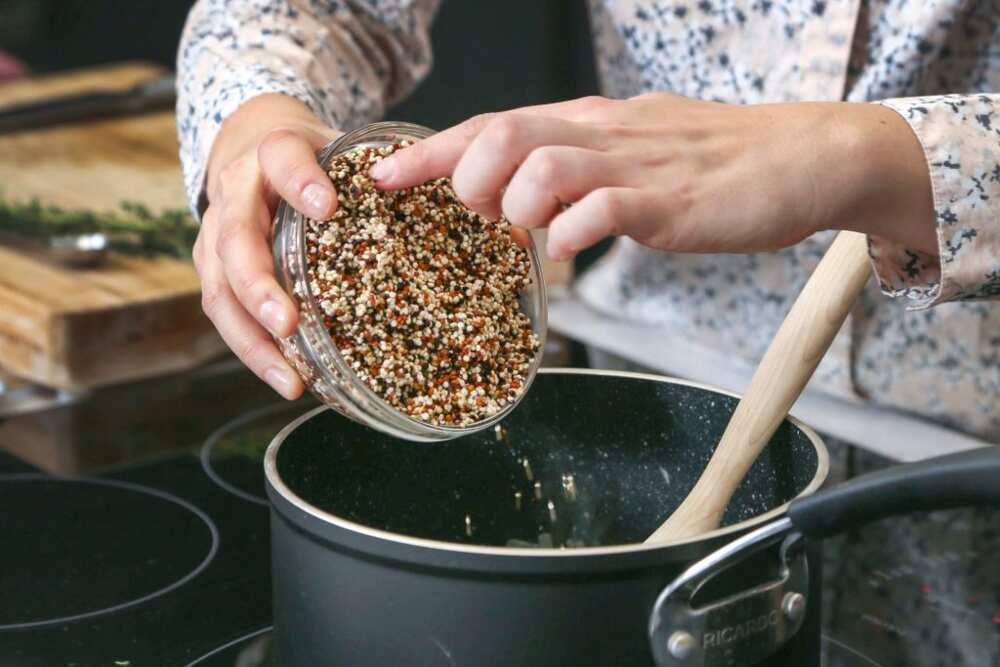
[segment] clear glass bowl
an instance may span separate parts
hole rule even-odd
[[[299,308],[299,323],[293,335],[277,340],[279,349],[299,374],[307,388],[320,400],[347,417],[375,429],[403,439],[425,442],[447,440],[487,428],[502,420],[527,393],[541,363],[547,329],[546,297],[540,262],[533,243],[527,249],[531,266],[531,284],[520,296],[521,307],[530,320],[540,344],[522,390],[517,399],[489,418],[464,427],[433,425],[417,420],[394,408],[360,380],[341,356],[323,323],[320,309],[309,290],[306,277],[305,218],[282,200],[276,212],[273,233],[273,255],[277,279]],[[380,122],[347,133],[323,148],[318,158],[321,165],[327,169],[333,157],[359,147],[378,147],[406,140],[420,140],[435,133],[426,127],[406,123]]]

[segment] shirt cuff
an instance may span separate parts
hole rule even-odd
[[[911,308],[919,309],[950,301],[996,298],[1000,295],[1000,169],[1000,142],[996,133],[1000,127],[1000,95],[942,95],[885,100],[879,103],[897,112],[908,122],[922,146],[928,165],[933,194],[939,255],[935,257],[874,236],[869,236],[869,248],[874,268],[884,293],[896,297],[903,296],[913,300]]]

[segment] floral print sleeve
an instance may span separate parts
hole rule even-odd
[[[946,95],[886,100],[882,104],[900,113],[910,124],[923,147],[930,171],[936,216],[939,258],[874,237],[870,239],[870,248],[875,268],[884,292],[894,296],[904,295],[913,299],[915,307],[922,308],[949,301],[997,298],[1000,294],[1000,95],[977,94],[973,95]]]
[[[178,92],[177,111],[182,164],[189,201],[197,214],[204,209],[205,162],[222,121],[247,100],[264,93],[282,93],[300,100],[330,126],[345,130],[379,118],[385,107],[409,92],[429,70],[431,62],[429,27],[440,0],[198,0],[190,14],[182,36],[177,65]]]

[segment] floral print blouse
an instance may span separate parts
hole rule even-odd
[[[737,104],[806,100],[877,102],[897,111],[911,126],[924,149],[932,180],[940,256],[929,255],[872,238],[869,245],[878,280],[860,301],[818,370],[814,385],[836,396],[912,412],[994,441],[1000,439],[1000,307],[986,301],[1000,295],[1000,94],[1000,13],[994,0],[590,0],[592,32],[603,93],[618,98],[656,90]],[[178,125],[187,191],[195,208],[203,196],[204,166],[213,139],[222,120],[250,97],[269,92],[285,93],[301,100],[332,126],[344,130],[378,119],[388,105],[411,90],[431,67],[429,27],[439,0],[198,0],[188,18],[178,58]],[[576,283],[575,294],[597,312],[662,328],[665,346],[676,336],[755,364],[802,285],[833,238],[824,232],[782,251],[750,255],[687,255],[659,253],[624,238]]]

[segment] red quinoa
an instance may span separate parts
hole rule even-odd
[[[539,343],[517,297],[531,283],[528,253],[513,241],[507,220],[490,221],[469,210],[458,200],[447,177],[399,191],[378,191],[367,173],[372,164],[404,144],[377,149],[361,147],[334,159],[328,172],[338,191],[339,207],[329,221],[308,220],[306,231],[309,289],[324,313],[324,323],[343,358],[376,394],[411,417],[435,425],[466,426],[494,415],[522,392]]]

